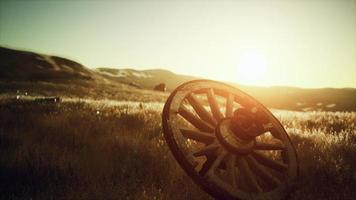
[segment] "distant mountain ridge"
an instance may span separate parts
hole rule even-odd
[[[179,85],[187,81],[197,79],[197,77],[176,74],[167,70],[158,69],[148,70],[121,69],[105,68],[97,68],[97,72],[98,72],[106,78],[111,80],[125,83],[129,83],[133,85],[137,85],[142,88],[146,89],[150,89],[154,88],[157,84],[161,83],[165,83],[168,91],[171,91]]]
[[[76,81],[83,81],[93,83],[103,83],[125,84],[131,87],[146,89],[151,89],[159,83],[165,83],[168,91],[171,91],[179,85],[187,81],[193,80],[199,78],[193,76],[181,75],[165,70],[160,69],[144,70],[104,68],[90,69],[77,62],[64,58],[35,53],[4,48],[0,47],[0,81],[27,81],[32,83],[37,81],[58,82],[72,84],[76,84]],[[336,89],[332,88],[312,89],[308,89],[278,86],[272,87],[260,87],[244,86],[233,83],[228,83],[241,89],[256,98],[268,107],[283,109],[306,111],[313,110],[340,111],[356,111],[356,89],[352,88]]]
[[[95,73],[91,70],[76,62],[68,59],[55,56],[52,56],[30,52],[16,50],[5,48],[0,48],[0,79],[6,80],[7,79],[11,80],[32,81],[41,80],[82,79],[94,79]]]

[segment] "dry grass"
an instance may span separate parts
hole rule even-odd
[[[4,101],[0,102],[0,199],[174,199],[212,199],[189,179],[180,168],[172,156],[162,136],[161,121],[161,115],[162,103],[143,103],[87,100],[83,101],[66,99],[63,103],[55,105],[35,105],[31,103]],[[305,113],[282,111],[273,111],[287,128],[297,149],[301,166],[301,176],[297,190],[291,194],[291,199],[353,199],[356,195],[356,158],[356,113],[309,112]]]
[[[301,168],[301,177],[299,181],[299,189],[292,195],[293,199],[354,199],[356,195],[356,112],[299,112],[277,111],[276,114],[289,133],[298,153]]]

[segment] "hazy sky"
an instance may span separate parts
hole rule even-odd
[[[171,0],[159,1],[70,1],[63,0],[32,1],[0,1],[0,46],[29,50],[42,53],[58,55],[73,59],[89,67],[130,67],[138,69],[161,68],[184,74],[195,75],[212,79],[225,80],[254,85],[283,85],[303,87],[356,87],[356,0],[317,0],[250,1],[175,1]]]

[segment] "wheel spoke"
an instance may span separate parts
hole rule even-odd
[[[255,150],[283,150],[287,148],[282,144],[280,143],[269,144],[269,143],[260,142],[256,142],[255,146],[254,147]]]
[[[231,183],[234,188],[237,186],[237,181],[236,183],[237,179],[236,168],[235,169],[236,163],[236,156],[232,154],[230,154],[227,160],[227,166],[228,178],[229,178]]]
[[[261,192],[263,191],[259,184],[258,183],[255,176],[254,175],[248,165],[245,159],[246,158],[240,157],[238,158],[237,159],[237,165],[243,176],[246,182],[248,182],[250,186],[254,191]]]
[[[192,93],[187,97],[187,98],[189,102],[192,106],[201,119],[202,119],[214,126],[218,123],[216,121],[213,117],[203,106],[202,102]]]
[[[274,186],[278,186],[281,182],[276,178],[256,161],[252,156],[247,156],[246,159],[250,167],[256,174],[257,175],[264,181],[268,184],[270,184]]]
[[[207,95],[208,99],[211,109],[212,112],[214,117],[215,117],[215,119],[219,121],[219,120],[223,118],[223,116],[221,112],[215,96],[213,89],[209,89]]]
[[[197,151],[193,152],[193,155],[196,156],[196,157],[206,155],[204,156],[213,155],[219,147],[217,144],[211,144],[209,145],[208,145],[202,148]]]
[[[226,157],[227,153],[226,151],[222,151],[217,157],[215,161],[214,161],[212,165],[208,171],[208,175],[209,173],[214,174],[215,174],[215,170],[219,167],[224,158]]]
[[[253,153],[251,155],[261,164],[267,166],[280,172],[284,172],[288,167],[288,165],[284,163],[282,163],[278,161],[272,160],[274,159],[269,158],[263,154],[255,152],[251,152]]]
[[[234,99],[234,95],[230,93],[228,96],[228,97],[226,101],[226,117],[232,117],[233,115],[233,107]]]
[[[199,170],[199,174],[202,176],[206,176],[205,175],[212,165],[216,159],[216,156],[207,156],[207,159],[203,165],[200,171]]]
[[[203,132],[194,130],[186,129],[180,129],[183,136],[190,139],[200,142],[205,143],[211,143],[215,138],[216,137],[212,134],[207,132]]]
[[[209,124],[197,117],[193,114],[183,105],[182,104],[178,111],[180,115],[188,121],[194,126],[200,130],[203,131],[209,132],[213,132],[214,130],[214,128]]]

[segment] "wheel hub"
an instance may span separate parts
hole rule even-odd
[[[238,138],[239,138],[246,141],[253,140],[258,136],[264,132],[263,129],[263,123],[261,119],[261,114],[255,109],[250,110],[243,108],[242,108],[235,111],[231,121],[230,128]]]
[[[222,146],[230,152],[234,153],[235,154],[247,154],[251,152],[255,144],[255,140],[246,140],[239,138],[231,128],[231,125],[233,120],[230,118],[226,118],[221,121],[216,128],[215,133],[218,140]]]

